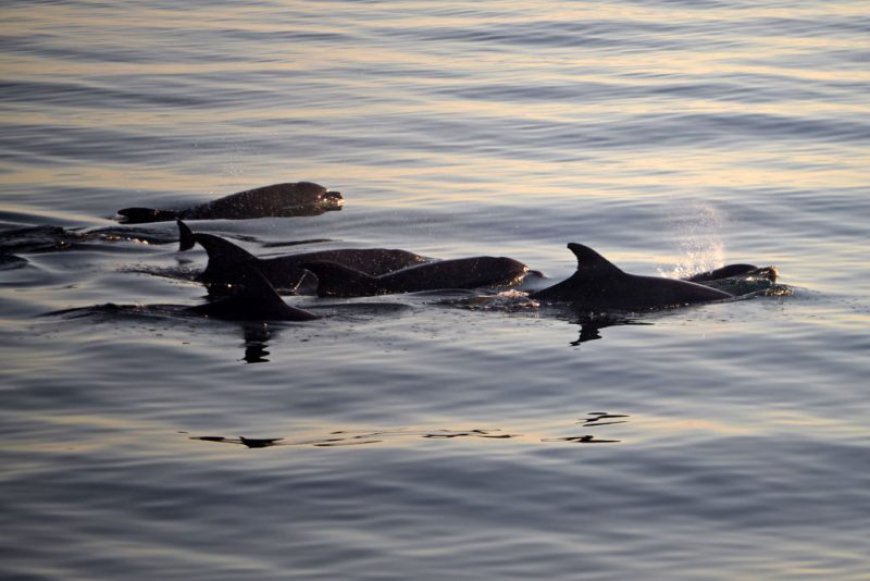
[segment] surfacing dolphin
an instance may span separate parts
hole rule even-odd
[[[189,312],[220,319],[237,321],[264,320],[304,321],[321,318],[311,312],[287,305],[262,274],[254,267],[249,265],[244,267],[234,287],[234,294],[209,303],[187,308]]]
[[[314,273],[318,278],[317,294],[321,297],[354,297],[448,289],[469,289],[496,286],[512,286],[520,283],[529,271],[525,264],[506,257],[479,256],[468,258],[437,261],[420,264],[378,276],[373,276],[333,262],[312,262],[302,265],[308,270]]]
[[[658,277],[627,274],[588,246],[569,242],[568,247],[578,259],[577,271],[571,277],[555,285],[530,294],[530,298],[551,303],[569,303],[578,308],[594,310],[614,310],[625,311],[658,309],[728,299],[734,296],[726,292],[692,282]]]
[[[778,275],[778,270],[774,266],[762,267],[746,264],[733,264],[712,271],[700,273],[686,279],[691,282],[695,282],[738,296],[762,292],[769,292],[775,288]]]
[[[690,282],[696,282],[701,283],[748,275],[759,271],[760,270],[757,266],[749,264],[730,264],[714,270],[699,273],[685,279]]]
[[[331,210],[340,210],[343,204],[343,198],[340,192],[330,191],[321,185],[309,182],[275,184],[248,190],[223,197],[213,201],[181,210],[159,209],[135,207],[121,209],[117,212],[121,217],[120,222],[130,224],[169,221],[179,219],[249,219],[267,217],[285,217],[318,215]]]
[[[404,250],[394,249],[345,249],[325,250],[261,259],[256,257],[244,249],[220,237],[203,233],[197,233],[192,236],[207,252],[209,259],[206,269],[196,278],[200,282],[209,285],[235,284],[247,266],[253,266],[277,289],[290,292],[299,292],[304,278],[308,273],[301,265],[309,262],[330,261],[372,275],[380,275],[426,261],[424,257]]]
[[[69,315],[78,315],[92,313],[128,313],[136,315],[144,314],[160,316],[186,316],[190,315],[232,321],[307,321],[321,318],[308,311],[291,306],[284,302],[267,280],[253,266],[247,266],[233,287],[230,295],[198,305],[192,306],[173,304],[136,305],[120,305],[112,303],[90,307],[67,309],[46,313],[46,316]]]

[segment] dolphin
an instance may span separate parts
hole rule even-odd
[[[119,305],[112,303],[90,307],[65,309],[46,313],[46,316],[67,315],[83,313],[149,313],[157,315],[188,315],[232,321],[308,321],[321,318],[308,311],[291,306],[285,303],[265,278],[255,267],[249,265],[244,268],[232,290],[233,294],[203,304],[192,306],[172,304],[138,305]]]
[[[550,303],[570,303],[579,308],[595,310],[617,310],[624,311],[657,309],[727,299],[734,296],[726,292],[692,282],[658,277],[627,274],[588,246],[569,242],[568,247],[578,259],[577,271],[571,277],[555,285],[530,294],[530,298]]]
[[[219,300],[187,308],[188,312],[220,319],[237,321],[264,320],[304,321],[321,318],[308,311],[290,306],[284,302],[260,271],[251,265],[246,265],[234,287],[235,293]]]
[[[734,265],[728,265],[712,271],[700,273],[685,280],[694,282],[726,292],[736,296],[765,292],[774,288],[778,277],[778,272],[775,266],[761,267],[745,264],[738,264]]]
[[[690,282],[697,282],[701,283],[750,274],[760,269],[757,266],[749,264],[730,264],[714,270],[699,273],[685,279]]]
[[[193,234],[194,240],[204,247],[209,257],[209,261],[205,270],[196,279],[208,285],[234,284],[247,265],[255,266],[276,289],[297,292],[307,273],[301,264],[318,261],[330,261],[373,275],[379,275],[424,262],[426,258],[408,251],[396,249],[346,249],[326,250],[262,259],[256,257],[244,249],[220,237],[203,233]]]
[[[121,222],[130,224],[169,221],[179,219],[248,219],[266,217],[282,217],[318,215],[331,210],[340,210],[343,204],[343,198],[340,192],[330,191],[320,185],[310,182],[276,184],[239,192],[213,201],[181,210],[172,210],[134,207],[118,210]]]
[[[420,264],[378,276],[374,276],[333,262],[310,262],[301,265],[318,277],[317,295],[321,297],[353,297],[447,289],[467,289],[491,286],[511,286],[520,283],[529,271],[526,265],[511,258],[480,256],[461,259],[437,261]]]

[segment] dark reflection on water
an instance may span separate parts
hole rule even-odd
[[[589,417],[580,420],[584,426],[588,426],[594,424],[597,426],[618,424],[627,422],[629,420],[621,419],[630,417],[625,414],[612,414],[605,412],[590,412]],[[616,419],[617,421],[602,422],[601,420],[611,420]]]
[[[68,309],[46,313],[42,316],[49,317],[61,317],[69,319],[91,318],[99,322],[119,322],[125,319],[136,321],[148,321],[156,319],[167,325],[172,325],[173,323],[210,320],[208,316],[202,315],[192,310],[191,306],[171,304],[135,305],[122,305],[109,303],[94,306]],[[242,344],[243,350],[242,360],[248,363],[260,363],[269,362],[269,344],[278,334],[284,323],[280,322],[250,321],[220,321],[224,324],[240,328],[244,340]],[[192,332],[196,333],[198,329],[194,328]]]
[[[187,325],[190,333],[195,335],[207,332],[214,327],[209,326],[213,321],[229,330],[240,329],[243,340],[241,346],[243,350],[241,360],[247,363],[269,363],[269,347],[279,336],[281,331],[295,325],[306,325],[306,322],[215,319],[196,310],[198,306],[224,300],[224,298],[205,295],[205,303],[185,305],[181,304],[122,304],[110,303],[65,309],[43,313],[41,317],[58,317],[72,321],[87,319],[100,323],[119,324],[126,322],[141,323],[158,321],[167,326],[181,323]],[[408,304],[389,302],[361,302],[327,303],[305,306],[323,317],[343,323],[375,320],[384,317],[400,316],[414,308]]]
[[[250,448],[262,448],[280,446],[301,446],[328,447],[397,442],[411,438],[417,438],[442,440],[463,439],[483,439],[506,440],[518,439],[541,442],[596,443],[619,443],[621,440],[600,438],[592,434],[561,436],[534,435],[496,429],[473,429],[461,430],[443,429],[429,430],[409,429],[361,431],[333,431],[322,437],[295,439],[284,437],[262,438],[250,438],[243,436],[188,436],[192,440],[240,445]],[[627,423],[628,414],[611,414],[603,412],[591,412],[586,420],[582,420],[584,428],[594,423],[596,427]],[[620,421],[597,423],[600,419],[616,419]],[[178,432],[184,434],[188,432]]]
[[[596,315],[588,316],[588,315],[572,322],[580,326],[578,338],[569,344],[573,346],[578,346],[590,341],[599,340],[603,338],[600,332],[602,329],[614,326],[633,325],[640,326],[650,326],[654,323],[646,321],[640,321],[635,318],[629,318],[612,315]]]
[[[276,332],[274,328],[265,323],[246,323],[242,325],[244,337],[244,355],[243,360],[249,363],[261,363],[270,361],[266,357],[271,353],[267,350],[268,342]]]

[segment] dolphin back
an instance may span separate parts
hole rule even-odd
[[[348,297],[371,296],[384,293],[385,289],[379,284],[378,278],[352,268],[347,267],[331,261],[316,261],[302,263],[300,266],[317,276],[317,294],[321,297]]]
[[[318,215],[330,210],[340,210],[343,204],[343,196],[338,192],[330,191],[318,184],[310,182],[299,182],[295,183],[281,183],[256,188],[236,193],[190,208],[184,212],[184,217],[192,219],[246,219],[266,217],[284,217]]]
[[[179,212],[170,210],[163,210],[151,208],[132,207],[121,209],[116,213],[121,216],[120,222],[127,224],[136,224],[171,221],[177,219],[182,216]]]
[[[589,247],[572,242],[568,247],[578,259],[578,268],[571,277],[557,284],[529,295],[531,298],[551,302],[568,303],[579,309],[624,311],[666,308],[733,298],[730,293],[692,282],[648,276],[635,275],[626,273]]]

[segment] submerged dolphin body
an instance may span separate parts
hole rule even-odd
[[[262,259],[256,257],[244,249],[220,237],[208,234],[200,233],[192,235],[195,241],[204,247],[209,257],[209,261],[205,270],[199,275],[198,280],[206,284],[234,284],[248,265],[253,266],[276,288],[285,291],[297,291],[307,273],[300,265],[310,262],[321,261],[331,261],[373,275],[379,275],[407,267],[425,261],[424,257],[404,250],[394,249],[343,249],[319,251]]]
[[[92,313],[130,313],[135,315],[144,314],[160,316],[192,315],[230,321],[307,321],[321,318],[310,312],[287,305],[260,272],[252,266],[247,266],[232,289],[233,294],[203,304],[192,306],[173,304],[135,305],[121,305],[110,303],[90,307],[66,309],[47,313],[45,315],[76,315]]]
[[[579,308],[597,310],[646,310],[673,307],[732,298],[731,294],[706,286],[687,281],[629,274],[623,271],[589,247],[575,243],[569,243],[568,247],[578,259],[577,271],[569,278],[555,285],[530,294],[530,298],[552,303],[569,303]]]
[[[118,211],[122,222],[130,224],[169,221],[179,219],[249,219],[265,217],[285,217],[318,215],[330,210],[340,210],[343,204],[343,198],[340,192],[330,191],[321,185],[310,182],[276,184],[248,190],[223,197],[208,203],[198,205],[182,210],[169,210],[137,207],[125,208]]]
[[[469,258],[438,261],[420,264],[378,276],[373,276],[333,262],[308,262],[303,266],[318,277],[317,294],[322,297],[353,297],[447,289],[468,289],[492,286],[510,286],[520,283],[529,271],[526,265],[510,258],[482,256]]]

